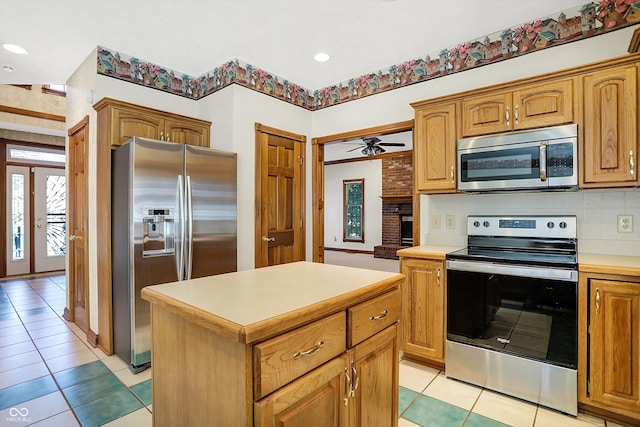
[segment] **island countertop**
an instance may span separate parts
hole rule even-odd
[[[398,273],[369,270],[303,261],[256,269],[146,287],[142,291],[143,299],[176,313],[215,332],[242,343],[252,343],[288,329],[292,329],[320,316],[344,309],[355,301],[368,299],[396,286],[404,276]]]

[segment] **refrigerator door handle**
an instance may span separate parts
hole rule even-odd
[[[185,229],[186,225],[185,218],[185,199],[183,177],[182,175],[178,175],[177,183],[178,201],[178,210],[180,222],[180,235],[178,239],[179,247],[176,256],[177,279],[179,281],[184,279],[185,255]]]
[[[191,279],[192,270],[193,252],[193,217],[192,194],[191,178],[188,174],[186,177],[186,211],[188,224],[188,228],[185,241],[187,245],[187,251],[186,272],[185,277],[187,280]]]

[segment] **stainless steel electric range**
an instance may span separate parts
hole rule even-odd
[[[447,255],[447,320],[446,375],[571,414],[577,415],[577,225],[576,216],[468,216],[467,248]]]

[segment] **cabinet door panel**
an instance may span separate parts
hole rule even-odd
[[[210,147],[209,136],[209,132],[208,128],[203,127],[193,124],[167,119],[165,123],[165,131],[166,137],[169,141],[183,144],[207,147]]]
[[[398,327],[394,325],[359,345],[355,348],[353,361],[354,377],[357,387],[349,404],[351,408],[351,426],[373,427],[377,426],[384,427],[396,425],[398,417],[398,367],[399,363],[398,334]]]
[[[637,131],[637,74],[635,66],[619,69],[611,69],[589,75],[584,78],[584,124],[584,183],[588,186],[598,186],[588,184],[603,184],[609,186],[614,183],[618,186],[637,185],[638,181],[637,167],[632,171],[632,165],[637,159],[638,136]]]
[[[424,107],[416,110],[415,117],[416,134],[415,138],[414,161],[416,187],[418,191],[433,192],[455,192],[456,188],[455,172],[456,158],[456,145],[457,141],[456,130],[456,103]]]
[[[329,362],[288,385],[280,389],[254,405],[254,419],[256,427],[346,427],[348,423],[348,407],[344,405],[344,401],[346,390],[345,369],[348,365],[346,354]]]
[[[524,88],[513,92],[513,102],[514,106],[513,117],[513,129],[525,129],[539,127],[558,125],[573,122],[573,80],[560,80],[562,81],[552,82]]]
[[[403,286],[403,315],[402,319],[403,329],[403,350],[408,354],[435,361],[444,362],[444,342],[445,332],[444,328],[445,310],[444,300],[445,296],[445,274],[442,262],[418,259],[403,259],[401,263],[401,270],[405,277],[405,282]]]
[[[112,136],[111,147],[118,146],[125,142],[132,137],[136,136],[154,139],[160,139],[162,130],[164,127],[164,121],[160,118],[151,116],[142,112],[139,113],[134,111],[122,109],[113,109],[111,121],[112,131]]]
[[[591,399],[613,406],[636,411],[640,409],[640,283],[619,282],[604,280],[590,280],[590,312],[591,336],[590,365]]]
[[[462,130],[463,136],[473,136],[493,133],[504,132],[511,129],[511,124],[513,112],[511,106],[511,93],[507,92],[467,98],[462,103]]]

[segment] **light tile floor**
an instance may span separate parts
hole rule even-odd
[[[123,361],[116,356],[107,356],[100,351],[89,346],[83,333],[76,325],[65,321],[62,316],[65,305],[65,279],[63,275],[0,282],[0,426],[97,426],[101,425],[142,427],[151,425],[151,370],[133,376]],[[541,407],[447,378],[439,371],[408,361],[402,361],[400,367],[399,426],[455,426],[476,427],[506,426],[545,427],[614,427],[616,424],[580,414],[576,419]]]

